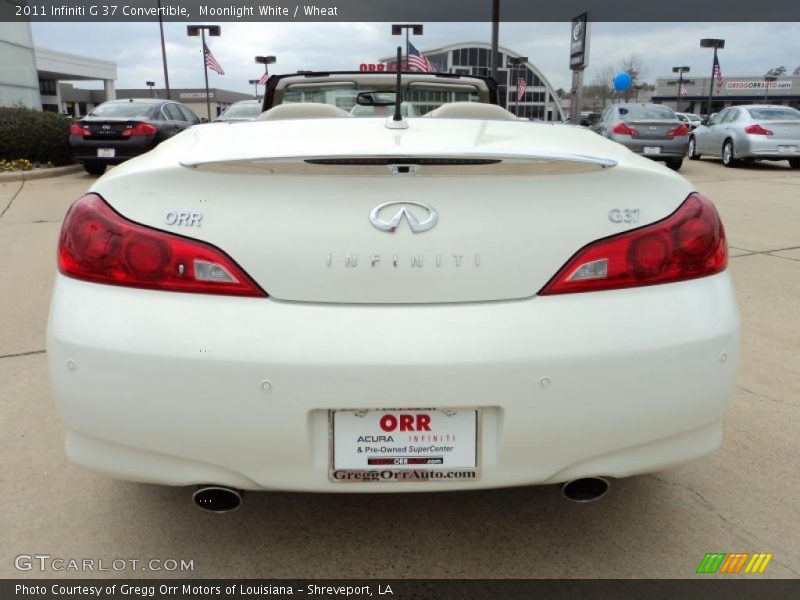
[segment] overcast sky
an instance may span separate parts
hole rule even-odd
[[[726,38],[726,48],[719,53],[724,76],[764,74],[771,67],[785,65],[790,72],[800,65],[800,23],[593,23],[590,50],[590,64],[585,81],[591,82],[595,69],[614,63],[635,52],[646,67],[646,80],[653,83],[656,77],[671,75],[671,66],[689,65],[693,74],[705,76],[711,69],[711,50],[699,48],[700,37]],[[209,86],[244,92],[252,92],[247,80],[259,77],[264,68],[254,63],[254,55],[276,54],[278,62],[270,71],[293,72],[299,69],[353,70],[365,62],[376,62],[379,57],[391,55],[401,38],[391,36],[389,23],[222,23],[222,37],[209,39],[210,49],[226,71],[225,77],[209,72]],[[145,80],[154,80],[160,88],[164,84],[157,23],[33,23],[34,44],[46,48],[115,61],[118,66],[117,88],[143,88]],[[500,44],[528,57],[556,87],[569,88],[568,51],[569,23],[509,23],[500,25]],[[202,59],[199,38],[187,38],[185,23],[164,23],[171,87],[203,87]],[[490,23],[426,23],[424,36],[412,40],[423,51],[453,42],[490,41]],[[83,87],[97,87],[84,82]]]

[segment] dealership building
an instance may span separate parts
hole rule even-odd
[[[763,76],[737,76],[725,77],[719,90],[714,84],[711,113],[718,112],[725,107],[744,104],[760,104],[764,103],[786,105],[800,109],[800,75],[790,75],[777,77],[775,81],[766,82]],[[678,93],[679,81],[677,77],[657,78],[656,88],[652,101],[683,112],[705,114],[708,100],[710,77],[684,77],[683,82],[687,84],[687,95],[681,98],[678,106]]]
[[[499,47],[500,60],[497,77],[500,104],[519,116],[550,121],[563,119],[563,114],[558,96],[546,77],[532,62],[526,61],[517,67],[509,65],[509,57],[519,58],[519,54],[507,48]],[[420,52],[434,65],[435,71],[468,75],[491,76],[491,45],[479,42],[462,42]],[[527,88],[522,99],[517,98],[517,81],[521,78],[525,80]],[[380,59],[382,64],[393,67],[396,63],[396,57],[385,57]]]
[[[29,22],[0,22],[0,106],[22,106],[39,110],[45,110],[79,116],[96,103],[116,98],[115,83],[117,76],[117,63],[42,48],[34,46]],[[102,89],[95,92],[94,98],[81,107],[80,103],[62,97],[59,81],[94,81],[102,84]]]

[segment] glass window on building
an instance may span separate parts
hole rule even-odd
[[[39,87],[41,95],[57,95],[56,81],[48,79],[39,79]]]

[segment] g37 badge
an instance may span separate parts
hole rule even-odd
[[[609,211],[608,216],[609,220],[615,223],[635,223],[638,221],[640,210],[638,209],[613,209]]]

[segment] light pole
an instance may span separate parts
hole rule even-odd
[[[392,24],[391,29],[392,35],[402,35],[404,30],[406,41],[405,47],[406,63],[406,71],[409,70],[408,62],[409,52],[409,29],[416,36],[423,35],[423,24]],[[398,69],[400,69],[400,65],[398,63]]]
[[[508,66],[512,67],[513,82],[517,91],[515,101],[515,116],[519,116],[519,90],[518,81],[519,77],[518,73],[519,65],[526,63],[528,61],[528,57],[518,56],[520,57],[515,57],[507,56]],[[507,96],[510,91],[507,87]]]
[[[491,40],[491,56],[490,75],[495,81],[497,80],[500,61],[499,52],[499,29],[500,15],[499,0],[492,0],[492,17]]]
[[[162,57],[165,85],[166,98],[171,99],[170,85],[169,83],[165,43],[162,12],[161,11],[161,0],[157,0],[159,19],[160,34]]]
[[[680,112],[680,104],[681,92],[683,81],[683,73],[687,73],[691,70],[689,66],[677,66],[672,68],[672,73],[679,73],[678,86],[678,91],[676,97],[676,111]]]
[[[725,39],[706,38],[700,39],[700,46],[704,48],[713,48],[714,52],[712,66],[712,70],[709,85],[709,91],[706,118],[711,119],[711,109],[713,94],[715,68],[718,63],[718,59],[717,54],[719,49],[723,49],[725,46]]]
[[[765,86],[765,90],[764,103],[767,104],[768,102],[768,98],[769,84],[772,82],[777,81],[778,77],[771,75],[765,75],[764,78]]]
[[[199,35],[202,37],[202,48],[204,68],[205,88],[207,111],[207,118],[210,123],[211,120],[210,99],[209,95],[208,76],[208,66],[206,60],[206,50],[205,33],[207,30],[210,36],[221,36],[221,27],[217,25],[187,25],[187,35],[190,36],[195,37]]]
[[[151,98],[155,98],[154,89],[155,82],[151,81],[146,81],[146,85],[150,88],[150,96]]]

